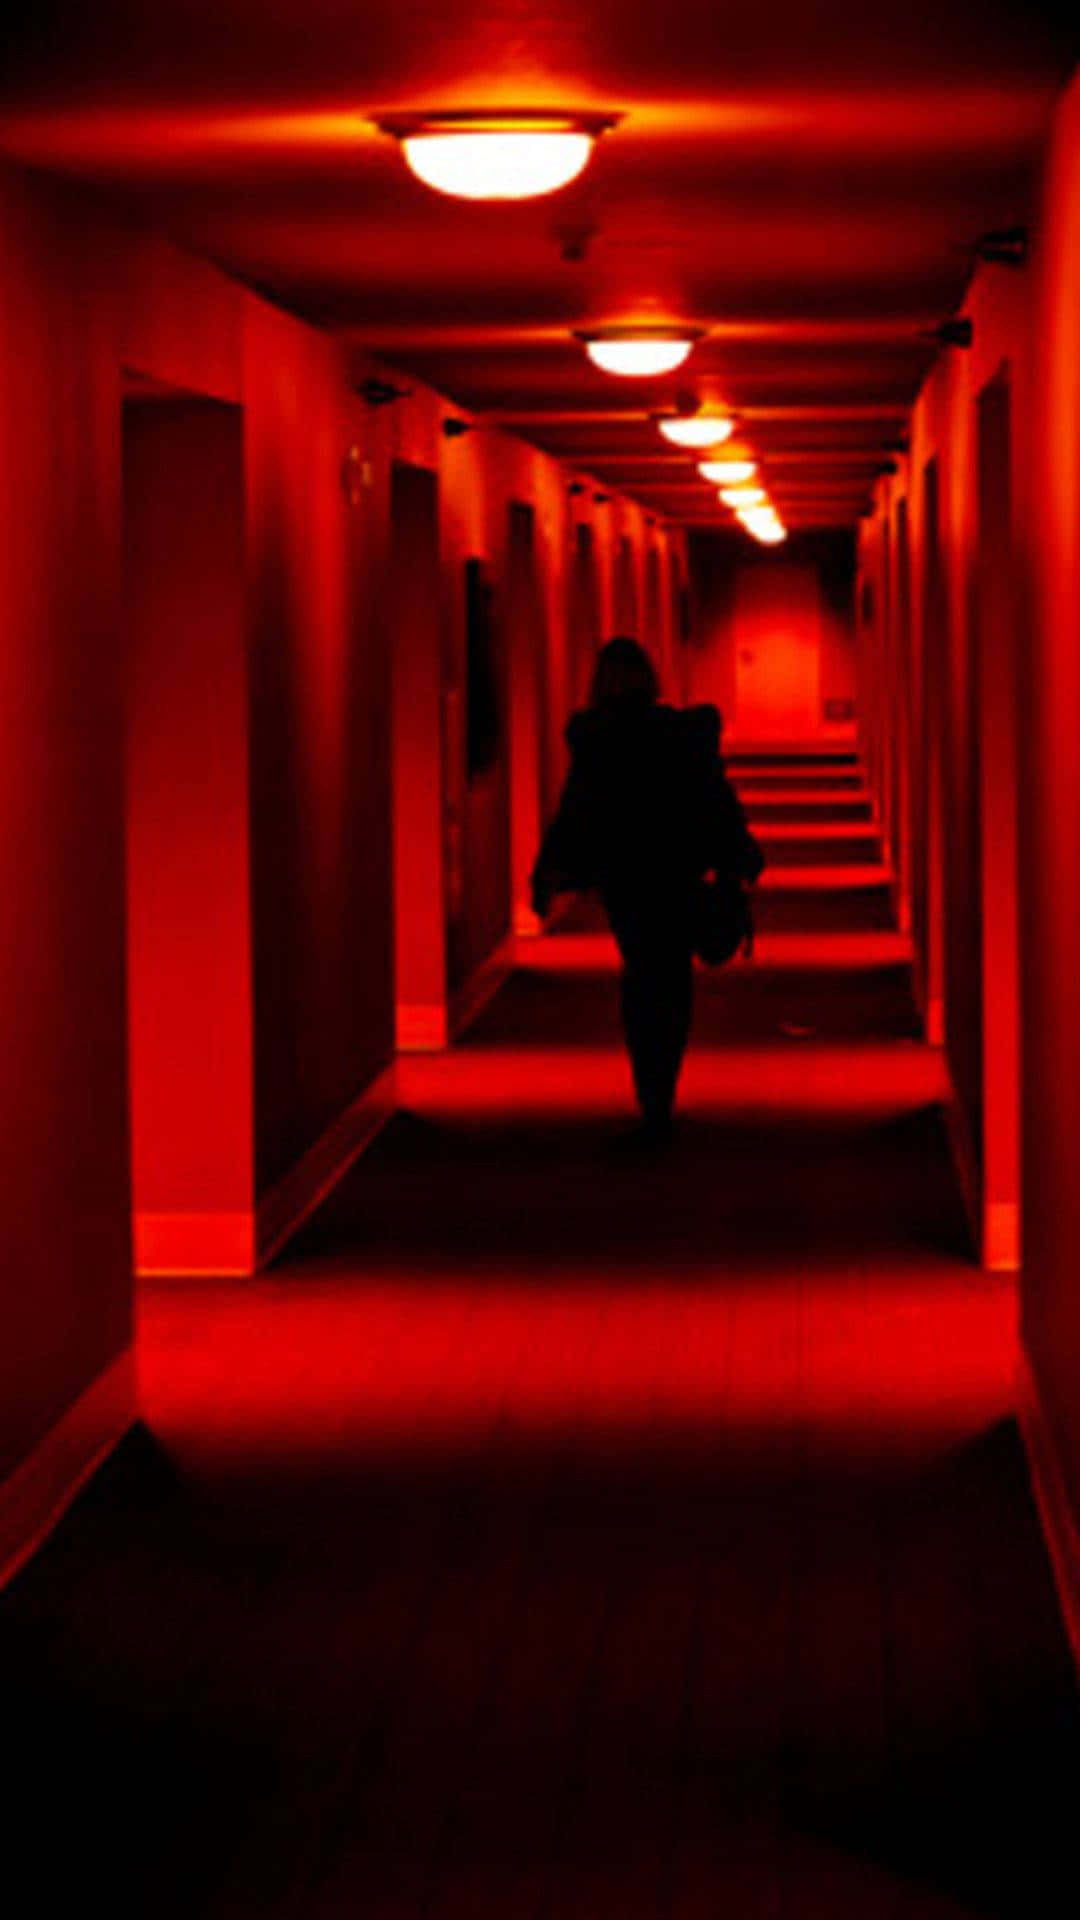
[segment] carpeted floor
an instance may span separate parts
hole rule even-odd
[[[610,945],[590,922],[536,944],[454,1053],[401,1063],[401,1110],[275,1271],[254,1282],[154,1283],[139,1300],[144,1427],[131,1437],[0,1603],[9,1887],[31,1871],[12,1913],[94,1904],[147,1916],[295,1920],[944,1920],[1076,1912],[1080,1714],[1013,1416],[1014,1295],[973,1267],[943,1131],[941,1060],[918,1041],[903,943],[871,921],[787,933],[765,906],[757,962],[701,984],[678,1132],[666,1149],[644,1153],[632,1139]]]

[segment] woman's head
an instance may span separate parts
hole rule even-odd
[[[643,647],[632,638],[620,636],[612,639],[601,648],[595,662],[590,691],[590,704],[595,707],[626,701],[653,703],[659,698],[659,680],[651,659]]]

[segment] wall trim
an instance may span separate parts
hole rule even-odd
[[[8,1584],[45,1542],[86,1483],[138,1417],[134,1351],[130,1345],[102,1371],[36,1445],[32,1452],[0,1484],[0,1588]]]
[[[298,1231],[387,1124],[398,1104],[394,1069],[391,1064],[376,1077],[257,1204],[255,1220],[255,1253],[257,1267],[264,1267]]]
[[[1080,1529],[1070,1501],[1062,1463],[1027,1351],[1021,1347],[1017,1371],[1017,1410],[1031,1484],[1052,1569],[1062,1620],[1078,1676],[1080,1678]]]
[[[1019,1202],[1015,1200],[991,1201],[987,1200],[984,1210],[984,1266],[989,1271],[1003,1273],[1017,1273],[1021,1267],[1021,1215]]]
[[[251,1210],[231,1212],[176,1212],[166,1213],[136,1212],[133,1221],[134,1267],[138,1277],[164,1277],[218,1275],[248,1275],[254,1270],[256,1240],[254,1215]]]
[[[450,999],[450,1037],[455,1040],[479,1014],[500,989],[514,968],[516,957],[516,934],[507,934],[483,963],[475,970]]]
[[[428,1052],[444,1050],[449,1043],[450,1031],[450,1019],[446,1003],[442,1001],[425,1004],[397,1004],[395,1016],[395,1045],[398,1052]]]

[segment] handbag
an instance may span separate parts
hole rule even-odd
[[[694,910],[693,950],[708,966],[720,966],[728,962],[740,951],[749,956],[753,951],[754,923],[748,893],[737,873],[719,872],[698,880]]]

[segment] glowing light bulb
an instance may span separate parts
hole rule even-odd
[[[465,112],[394,116],[378,122],[382,129],[400,140],[408,166],[423,183],[444,194],[474,200],[514,200],[536,197],[556,191],[578,176],[586,165],[597,137],[616,122],[616,115],[587,114]]]
[[[770,545],[781,543],[786,537],[786,531],[775,512],[772,508],[756,509],[751,508],[740,512],[739,517],[741,523],[752,536],[761,543]]]
[[[724,505],[734,510],[743,509],[767,507],[768,499],[766,491],[762,488],[751,485],[738,485],[721,489],[719,496]]]
[[[753,480],[757,470],[756,463],[753,459],[729,459],[716,461],[706,461],[699,463],[698,470],[704,479],[719,486],[736,486]]]
[[[734,420],[727,416],[699,414],[690,416],[660,418],[657,422],[661,434],[673,444],[687,449],[704,449],[720,446],[729,439],[734,430]]]
[[[671,372],[686,360],[698,335],[696,331],[673,328],[628,328],[580,335],[592,362],[606,372],[623,377],[643,377]]]

